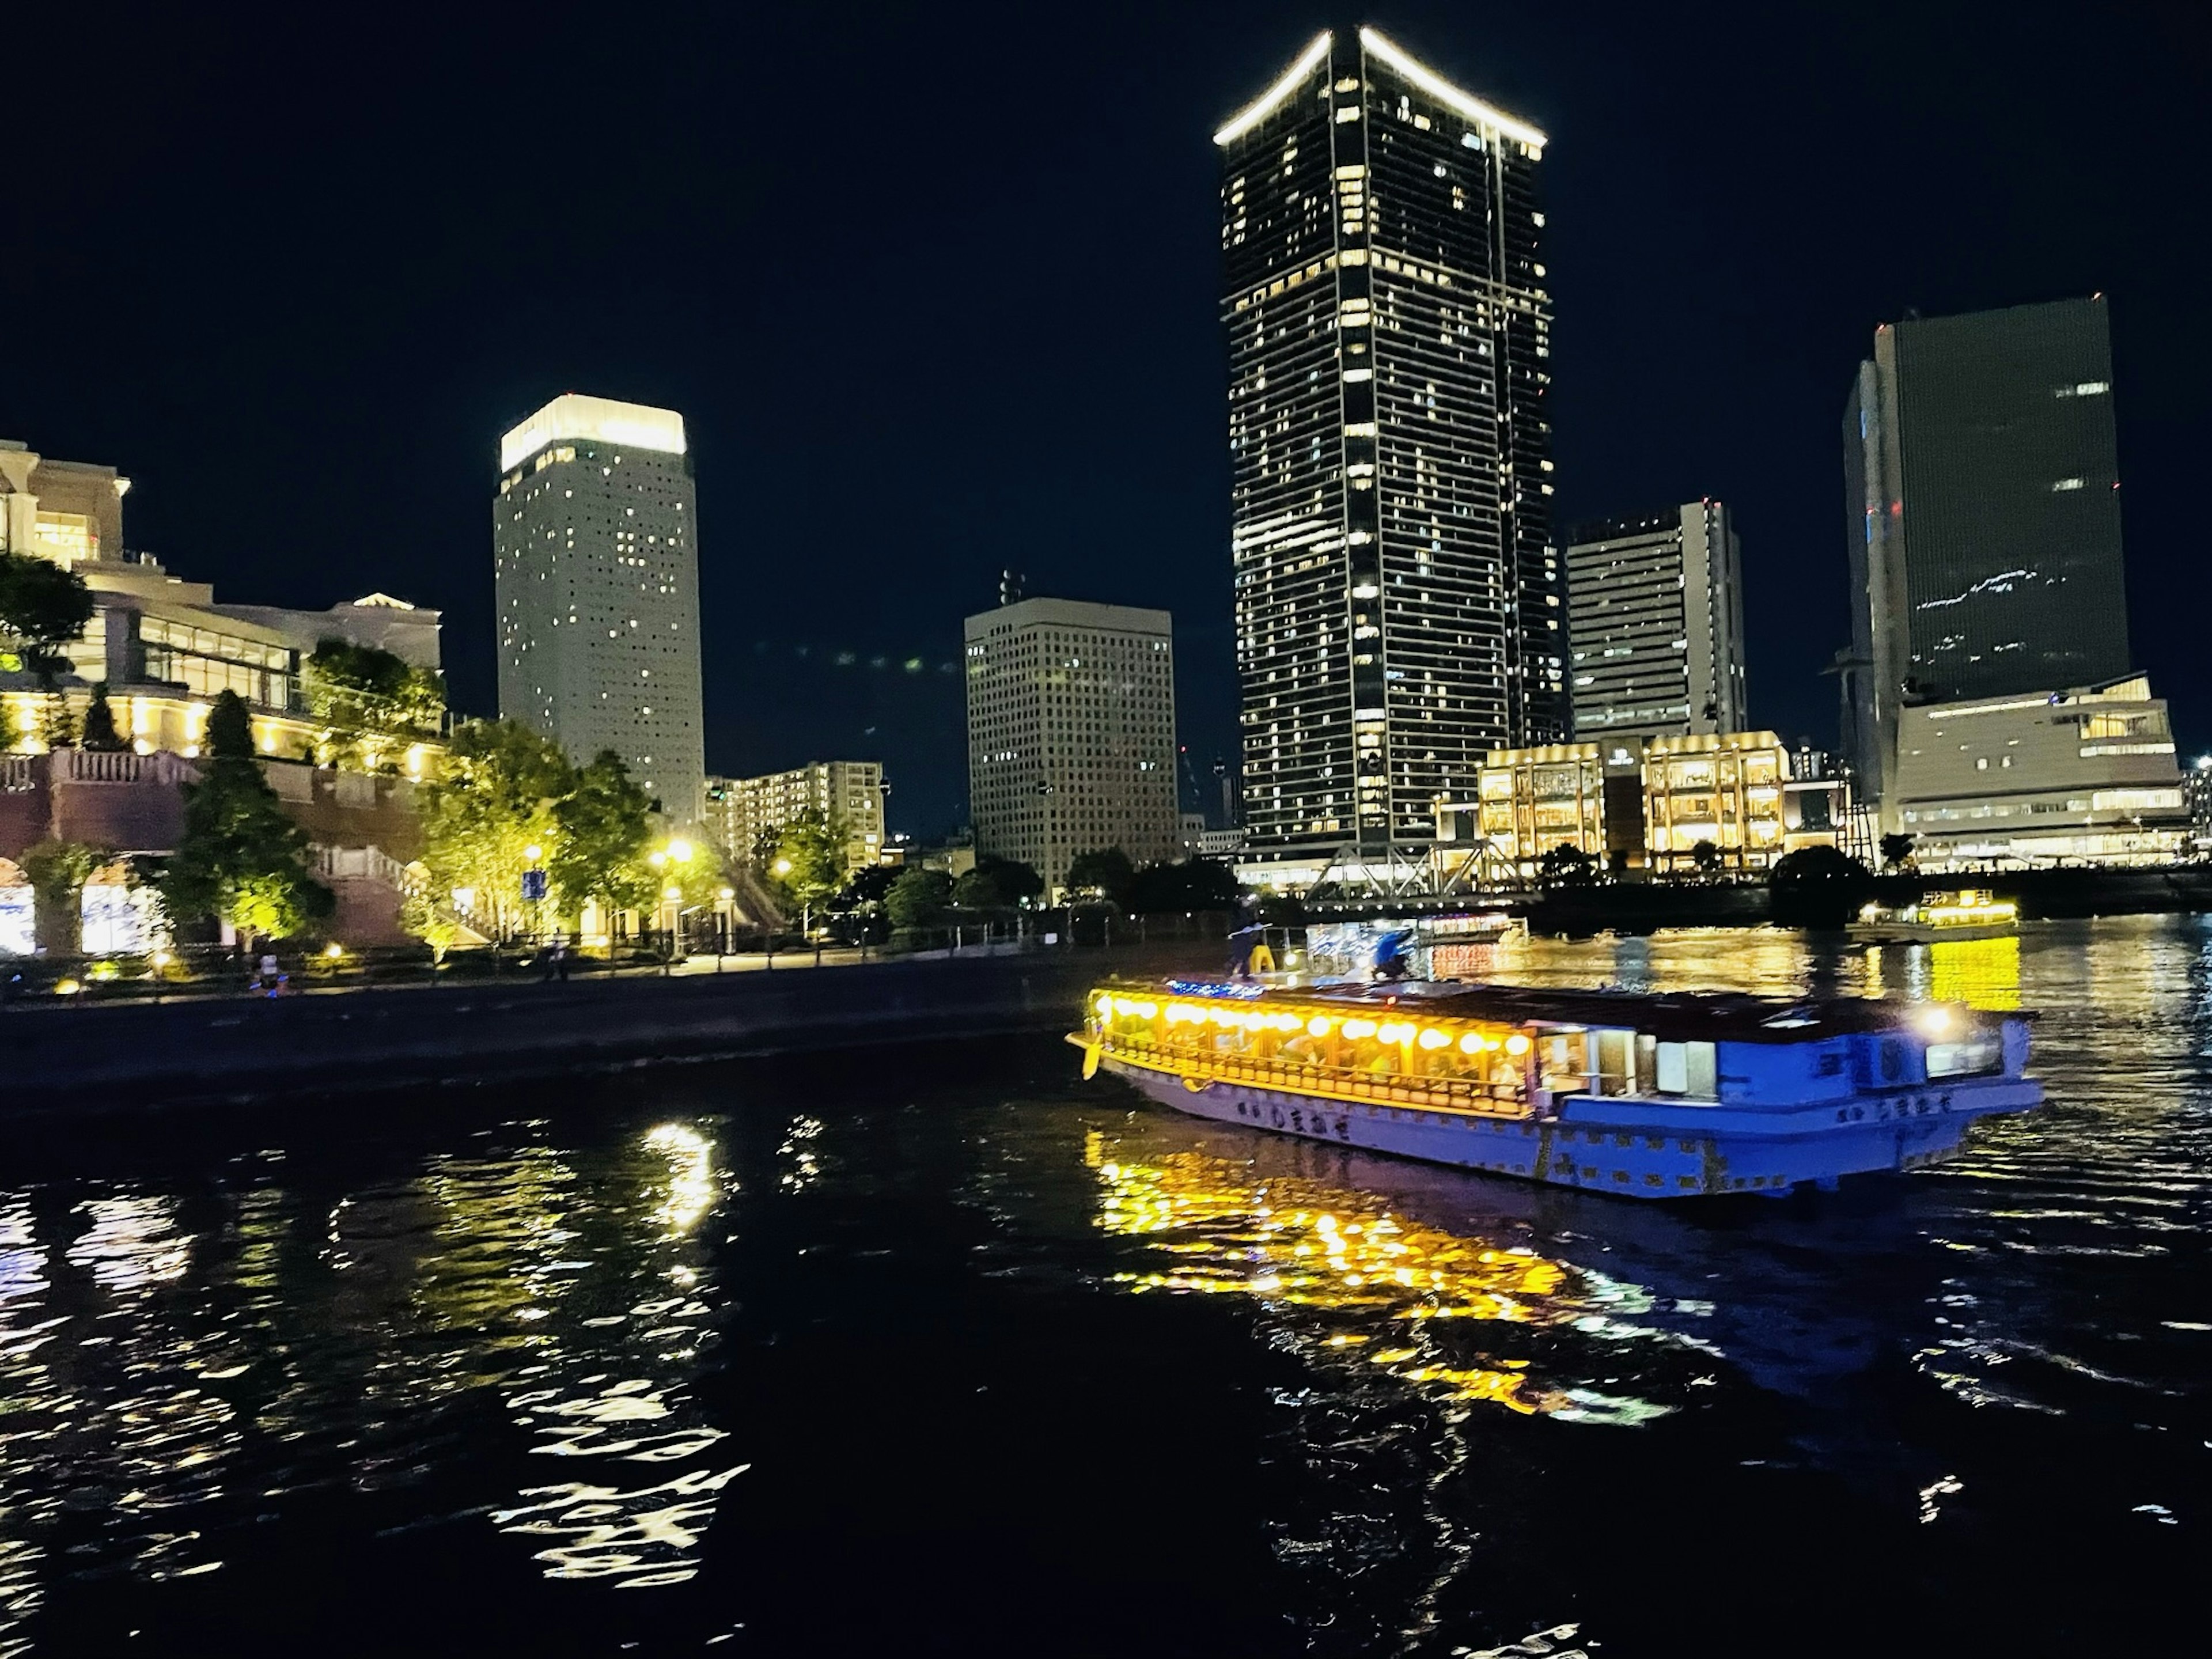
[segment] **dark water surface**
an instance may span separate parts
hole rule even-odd
[[[1470,1650],[1639,1654],[2120,1652],[2163,1625],[2196,1652],[2211,1491],[2212,924],[2169,918],[2046,926],[2014,940],[1865,957],[1763,932],[1521,947],[1500,971],[1534,981],[1875,989],[2035,1008],[2048,1109],[1978,1130],[1963,1161],[1828,1194],[1650,1207],[1279,1141],[1143,1109],[1050,1042],[592,1077],[534,1091],[467,1090],[9,1133],[0,1205],[0,1654],[492,1653],[1449,1655]]]

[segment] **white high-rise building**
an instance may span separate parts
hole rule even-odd
[[[669,817],[684,823],[698,820],[704,774],[696,495],[682,416],[675,411],[568,393],[551,401],[503,437],[494,536],[501,714],[542,731],[580,764],[603,750],[613,750]]]
[[[1051,599],[1030,599],[966,618],[964,633],[972,811],[977,853],[1026,863],[1042,877],[1048,890],[1064,888],[1072,860],[1084,853],[1118,847],[1136,864],[1176,860],[1182,848],[1176,787],[1171,617],[1164,611]]]
[[[1620,736],[1685,737],[1740,732],[1747,728],[1740,554],[1729,509],[1710,498],[1647,517],[1602,522],[1580,527],[1566,552],[1575,736],[1583,741]]]
[[[813,763],[786,772],[746,778],[708,778],[703,819],[712,836],[738,861],[750,860],[763,836],[811,814],[843,831],[848,866],[856,870],[881,863],[885,844],[885,799],[889,792],[880,762],[830,761]]]

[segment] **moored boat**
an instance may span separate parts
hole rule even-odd
[[[1871,944],[1930,944],[2011,936],[2018,928],[2017,907],[2009,902],[1996,900],[1986,889],[1939,892],[1899,907],[1871,902],[1863,908],[1858,919],[1846,929],[1853,941]]]
[[[2026,1076],[2027,1019],[1954,1006],[1843,999],[1804,1004],[1735,994],[1655,995],[1410,981],[1289,988],[1238,982],[1169,981],[1101,987],[1086,1003],[1085,1074],[1116,1073],[1157,1103],[1214,1121],[1557,1184],[1650,1199],[1779,1191],[1860,1172],[1911,1169],[1955,1152],[1973,1118],[2039,1105],[2041,1085]]]

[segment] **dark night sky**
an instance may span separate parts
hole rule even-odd
[[[709,769],[758,771],[838,754],[887,760],[899,827],[935,831],[964,805],[958,620],[992,602],[1002,564],[1027,570],[1032,589],[1173,610],[1183,736],[1202,767],[1234,744],[1213,125],[1267,83],[1332,13],[1310,5],[708,8],[544,4],[407,16],[380,9],[167,17],[48,6],[9,27],[11,186],[0,221],[0,434],[131,474],[131,540],[236,601],[319,605],[379,587],[441,608],[456,702],[492,711],[490,512],[498,433],[549,395],[568,388],[678,407],[688,417],[699,478]],[[2185,744],[2212,738],[2201,514],[2185,494],[2212,436],[2202,270],[2211,56],[2193,8],[1484,6],[1405,0],[1365,15],[1446,75],[1547,128],[1560,523],[1715,494],[1735,506],[1744,544],[1754,720],[1831,741],[1834,683],[1817,672],[1845,635],[1839,420],[1850,376],[1877,321],[2104,290],[2112,298],[2136,657],[2175,703]]]

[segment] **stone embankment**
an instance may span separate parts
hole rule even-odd
[[[1072,1028],[1087,987],[1113,974],[1154,974],[1208,966],[1218,946],[1185,946],[875,964],[812,972],[372,990],[352,994],[88,1007],[19,1006],[0,1015],[0,1114],[82,1114],[199,1100],[231,1100],[548,1075],[596,1066],[981,1039]]]

